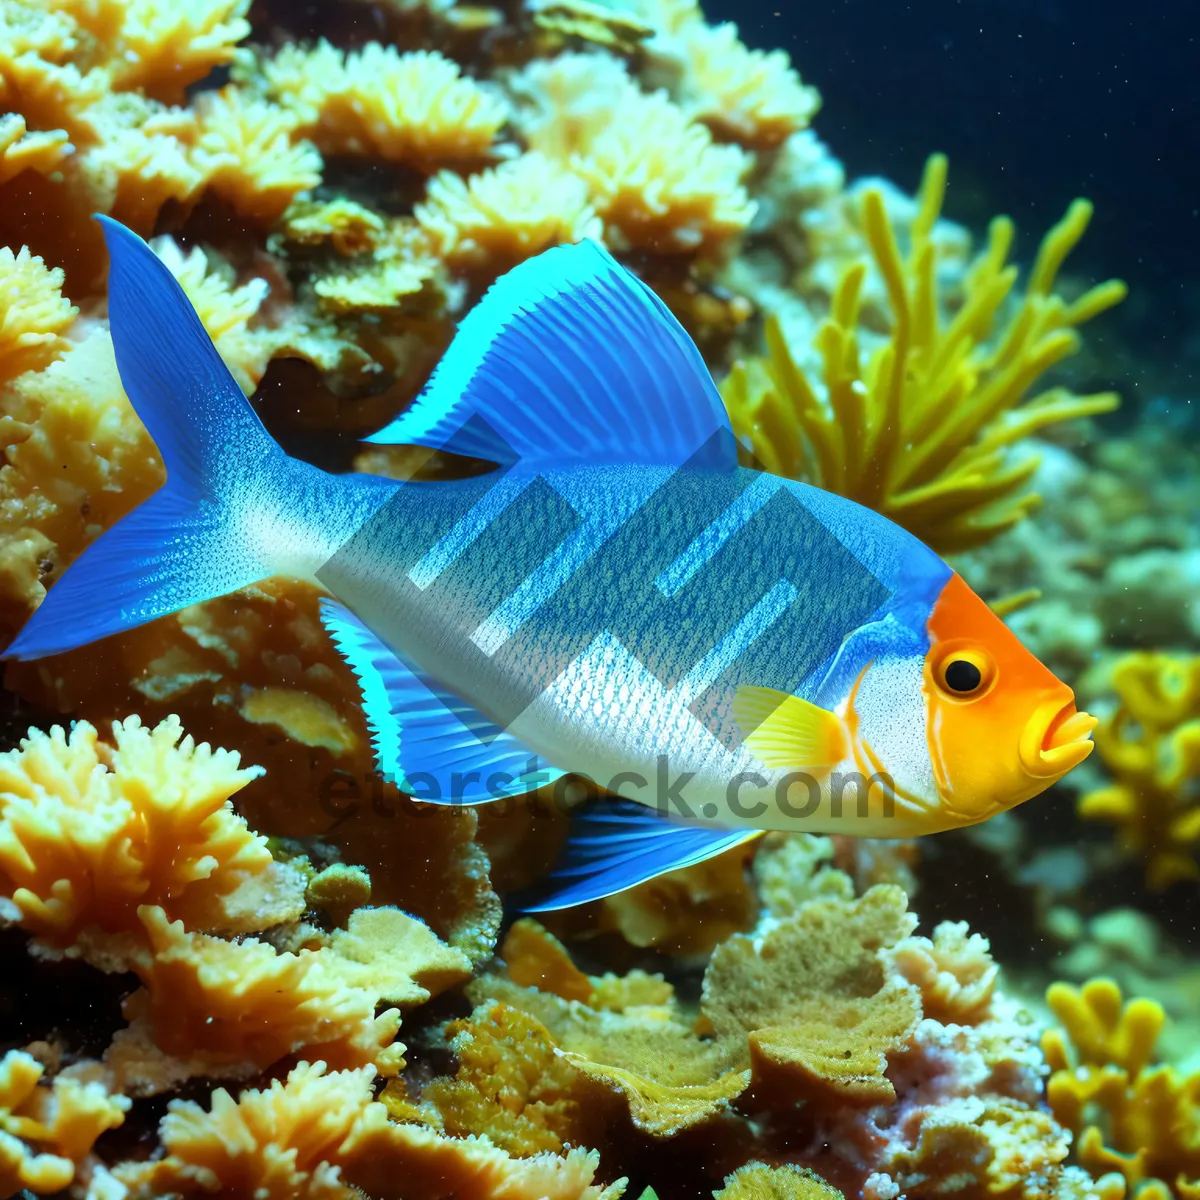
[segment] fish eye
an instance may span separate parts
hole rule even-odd
[[[944,669],[944,677],[946,684],[950,690],[960,693],[967,694],[974,692],[982,682],[982,673],[976,664],[966,659],[955,659],[947,663]]]
[[[947,651],[934,666],[933,675],[938,687],[950,698],[961,700],[974,699],[989,691],[997,675],[996,666],[990,655],[982,648],[956,646],[947,647]]]

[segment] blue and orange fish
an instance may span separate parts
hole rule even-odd
[[[906,837],[975,823],[1036,795],[1088,756],[1094,719],[941,559],[902,528],[844,498],[739,465],[727,415],[697,349],[657,296],[594,243],[558,247],[522,264],[498,281],[467,317],[416,405],[369,440],[437,448],[494,463],[486,473],[457,481],[401,483],[365,475],[332,475],[284,454],[231,377],[180,287],[142,240],[102,218],[110,255],[109,312],[120,378],[167,466],[167,484],[91,546],[65,573],[7,652],[19,660],[65,651],[280,573],[316,579],[337,599],[323,602],[324,625],[359,680],[379,771],[422,801],[476,805],[586,774],[610,797],[576,817],[563,865],[537,907],[560,907],[609,894],[774,829]]]

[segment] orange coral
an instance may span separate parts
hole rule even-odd
[[[7,1196],[26,1188],[38,1193],[57,1192],[71,1185],[99,1134],[121,1125],[130,1103],[124,1096],[111,1094],[102,1083],[77,1077],[80,1072],[58,1075],[48,1087],[43,1084],[43,1065],[28,1053],[14,1049],[0,1058],[0,1194]]]
[[[324,154],[372,155],[425,167],[447,160],[469,160],[485,156],[508,111],[500,96],[463,77],[456,63],[433,51],[400,52],[375,42],[345,56],[324,41],[309,51],[290,46],[262,65],[270,95],[295,113],[300,133],[311,137]]]
[[[290,113],[229,86],[218,93],[201,94],[196,104],[199,121],[193,160],[205,176],[208,189],[228,200],[237,212],[255,221],[272,222],[278,219],[298,195],[317,186],[321,182],[322,159],[316,148],[305,140],[294,140],[295,119]]]
[[[425,200],[415,210],[416,219],[431,237],[439,254],[454,268],[485,269],[490,274],[498,274],[525,259],[558,244],[600,237],[602,228],[589,200],[587,188],[580,179],[533,151],[466,180],[447,170],[430,180]]]
[[[131,1027],[119,1033],[104,1058],[122,1089],[141,1094],[169,1089],[191,1076],[244,1077],[255,1075],[287,1055],[307,1050],[345,1068],[371,1063],[378,1070],[393,1074],[403,1063],[403,1046],[393,1042],[401,1021],[399,1011],[391,1007],[376,1017],[376,1005],[383,994],[348,982],[342,973],[340,956],[328,950],[277,953],[271,945],[250,938],[237,943],[186,931],[182,922],[170,922],[160,908],[145,906],[138,912],[150,947],[134,956],[131,966],[144,984],[122,1006]]]
[[[195,929],[252,930],[298,915],[303,903],[300,876],[274,862],[263,838],[251,832],[229,804],[229,797],[259,772],[239,767],[237,754],[196,745],[172,719],[148,731],[135,716],[113,726],[114,746],[100,745],[95,728],[80,721],[68,737],[58,726],[48,735],[33,730],[18,750],[0,756],[0,894],[12,901],[22,925],[49,946],[68,949],[88,926],[108,934],[141,933],[140,905],[160,905]]]
[[[436,1079],[422,1089],[422,1102],[433,1105],[447,1132],[456,1136],[484,1135],[497,1146],[522,1157],[543,1151],[561,1152],[566,1144],[593,1144],[603,1131],[598,1111],[580,1095],[575,1072],[558,1054],[548,1030],[531,1015],[513,1007],[495,1002],[481,1006],[467,1020],[452,1022],[446,1031],[459,1062],[455,1077]]]
[[[28,132],[24,117],[15,113],[0,115],[0,185],[7,182],[26,170],[45,174],[59,167],[72,150],[67,133],[63,130],[43,132]]]
[[[518,1160],[484,1140],[446,1138],[433,1130],[390,1122],[385,1105],[372,1099],[372,1069],[330,1072],[319,1062],[299,1064],[286,1078],[262,1090],[246,1090],[236,1100],[222,1088],[213,1093],[210,1113],[191,1102],[173,1101],[160,1129],[166,1156],[159,1161],[118,1165],[115,1175],[136,1200],[164,1195],[199,1196],[217,1190],[232,1200],[291,1200],[299,1196],[351,1200],[364,1192],[383,1200],[562,1200],[616,1200],[622,1188],[602,1189],[594,1183],[597,1155],[574,1148],[562,1157],[546,1154]]]
[[[0,247],[0,383],[9,380],[26,371],[43,369],[60,356],[67,345],[62,336],[78,312],[62,294],[64,275],[60,269],[48,269],[41,258],[31,255],[27,247],[14,254],[8,247]]]
[[[794,133],[806,128],[819,107],[820,97],[814,88],[803,85],[783,50],[764,51],[747,49],[738,39],[736,26],[730,23],[710,27],[698,22],[683,35],[680,48],[685,63],[681,101],[686,110],[721,135],[753,148],[769,148],[779,145]]]

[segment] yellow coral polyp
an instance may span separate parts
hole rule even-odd
[[[322,159],[312,143],[294,139],[295,116],[277,106],[228,86],[220,92],[198,97],[199,128],[193,158],[206,180],[207,188],[228,201],[239,214],[268,224],[277,220],[298,195],[316,187],[321,181]]]
[[[47,734],[33,730],[17,750],[0,755],[0,894],[15,906],[21,926],[52,947],[70,948],[87,926],[107,934],[141,934],[140,905],[160,905],[195,928],[236,931],[270,924],[270,915],[250,898],[254,889],[288,891],[288,872],[275,864],[263,838],[251,832],[229,803],[230,796],[260,772],[239,766],[237,754],[196,745],[172,718],[150,730],[133,717],[113,725],[113,747],[102,746],[92,725],[79,721],[68,736],[59,726]],[[301,884],[298,877],[275,920],[296,915]]]
[[[277,99],[296,113],[300,132],[312,138],[324,154],[376,156],[421,167],[448,161],[484,158],[509,112],[499,97],[463,75],[456,63],[433,51],[414,51],[403,54],[375,42],[344,56],[324,42],[311,51],[287,48],[263,68],[268,87]]]
[[[1103,719],[1093,734],[1099,755],[1115,781],[1081,796],[1077,810],[1083,818],[1115,824],[1122,850],[1145,863],[1147,883],[1155,891],[1177,882],[1200,878],[1200,796],[1195,787],[1200,778],[1200,656],[1185,658],[1156,653],[1136,653],[1123,656],[1112,669],[1112,684],[1119,702],[1114,711]]]
[[[662,92],[651,95],[629,94],[585,149],[571,156],[569,167],[587,184],[593,203],[605,224],[606,238],[614,245],[663,253],[695,253],[712,248],[747,229],[756,209],[741,182],[751,162],[740,147],[714,144],[707,128],[693,121]]]
[[[29,132],[23,117],[15,112],[0,116],[0,185],[9,182],[27,169],[44,175],[60,167],[73,148],[65,130]]]
[[[946,160],[935,155],[926,167],[907,258],[902,258],[881,192],[869,189],[863,197],[863,222],[874,265],[884,278],[893,324],[887,339],[863,358],[869,337],[859,325],[866,263],[851,265],[842,276],[814,343],[822,365],[819,383],[807,378],[776,320],[767,321],[767,358],[737,365],[722,388],[735,432],[767,470],[813,483],[873,507],[942,552],[962,550],[985,542],[1024,518],[1037,500],[1023,490],[1038,467],[1036,456],[1012,461],[1007,451],[1027,437],[1062,421],[1112,410],[1119,401],[1112,393],[1078,397],[1059,387],[1025,399],[1038,377],[1080,347],[1077,327],[1119,301],[1127,289],[1117,281],[1100,284],[1069,304],[1052,291],[1059,266],[1089,224],[1091,205],[1078,200],[1043,241],[1024,294],[1003,323],[1002,306],[1014,287],[1018,271],[1005,263],[1013,236],[1013,224],[1004,217],[992,222],[987,245],[967,273],[962,307],[947,321],[939,313],[936,246],[930,236],[941,209],[946,179]]]
[[[1114,982],[1098,978],[1078,989],[1058,982],[1047,991],[1047,1002],[1063,1027],[1045,1031],[1041,1044],[1052,1073],[1047,1086],[1047,1100],[1057,1120],[1077,1134],[1076,1153],[1081,1163],[1098,1179],[1118,1172],[1133,1194],[1166,1197],[1163,1180],[1181,1197],[1195,1196],[1200,1190],[1200,1069],[1186,1073],[1169,1066],[1153,1064],[1154,1046],[1165,1019],[1161,1004],[1145,998],[1124,1002]]]
[[[13,1049],[0,1058],[0,1194],[7,1196],[26,1188],[42,1195],[63,1190],[74,1181],[76,1172],[100,1134],[121,1125],[131,1102],[124,1096],[111,1094],[101,1082],[59,1075],[48,1085],[43,1083],[44,1066],[30,1054]]]
[[[593,208],[584,182],[535,151],[465,180],[455,172],[443,171],[430,180],[425,200],[414,210],[418,222],[448,264],[459,269],[481,269],[495,275],[555,245],[602,237],[602,225]]]
[[[725,138],[755,149],[772,148],[809,125],[821,102],[816,90],[803,84],[783,50],[764,51],[747,49],[738,39],[736,26],[728,22],[711,28],[701,23],[691,29],[683,40],[685,70],[682,102],[687,112]]]
[[[237,44],[249,34],[251,28],[246,17],[251,0],[191,0],[177,4],[156,0],[123,0],[119,3],[66,0],[63,7],[74,13],[86,27],[91,19],[92,30],[109,42],[109,57],[115,86],[124,89],[140,88],[155,98],[172,103],[182,100],[186,88],[209,74],[214,67],[231,62]],[[110,31],[97,27],[107,19],[118,23]]]
[[[42,369],[60,355],[67,345],[63,335],[70,326],[78,311],[62,294],[64,275],[61,269],[47,267],[41,258],[31,254],[26,246],[15,252],[6,247],[0,247],[0,384],[26,371]]]

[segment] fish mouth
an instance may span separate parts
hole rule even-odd
[[[1097,724],[1097,717],[1076,709],[1073,697],[1064,704],[1057,700],[1048,701],[1039,706],[1027,723],[1020,740],[1019,751],[1022,768],[1032,777],[1042,779],[1061,777],[1080,763],[1092,752],[1093,744],[1089,736]]]

